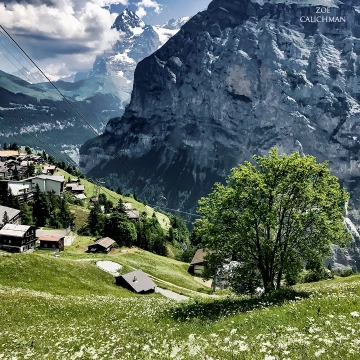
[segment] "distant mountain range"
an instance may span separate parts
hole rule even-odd
[[[125,107],[130,101],[135,68],[138,62],[150,55],[172,37],[189,18],[173,19],[163,25],[155,26],[146,25],[134,12],[127,9],[118,16],[113,26],[120,32],[120,38],[112,49],[97,57],[92,70],[88,72],[81,72],[54,82],[66,97],[75,104],[77,108],[94,128],[102,132],[110,118],[121,116]],[[67,105],[63,102],[50,83],[47,82],[41,74],[33,69],[22,68],[12,75],[0,71],[0,110],[6,111],[14,118],[22,123],[25,128],[31,131],[35,131],[56,147],[58,151],[66,152],[76,161],[78,161],[78,147],[94,135]],[[17,124],[8,119],[0,129],[0,142],[22,141],[24,133]],[[28,137],[27,142],[35,146],[36,140]],[[5,117],[3,111],[0,115]],[[50,80],[55,80],[49,75]]]

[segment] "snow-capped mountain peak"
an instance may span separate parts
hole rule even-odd
[[[130,35],[140,35],[143,31],[146,25],[134,12],[126,8],[116,19],[112,28],[116,28],[119,32],[120,31],[124,32]]]
[[[183,18],[175,19],[171,19],[160,27],[165,28],[171,30],[178,30],[191,18],[189,17],[181,17]]]

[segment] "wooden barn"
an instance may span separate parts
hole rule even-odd
[[[0,248],[7,251],[20,253],[35,249],[36,239],[37,239],[35,233],[36,228],[33,226],[13,224],[6,224],[0,231]]]
[[[121,286],[139,294],[143,294],[152,293],[156,291],[156,285],[150,278],[150,277],[140,270],[136,270],[129,273],[116,277],[116,285]]]
[[[204,263],[207,252],[203,249],[198,249],[195,254],[191,262],[190,266],[188,270],[189,273],[201,275],[204,270]]]
[[[109,253],[113,247],[115,243],[116,242],[112,239],[108,237],[105,238],[101,239],[100,239],[96,241],[88,246],[88,252],[92,253],[96,253],[100,252],[101,253]]]
[[[40,241],[40,245],[39,248],[47,250],[47,249],[51,250],[51,249],[55,250],[56,249],[60,251],[64,251],[64,237],[60,236],[55,236],[43,235],[45,236],[41,236],[37,239]]]

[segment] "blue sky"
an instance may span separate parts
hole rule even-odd
[[[112,26],[118,14],[128,7],[139,15],[145,23],[152,25],[161,25],[172,18],[190,17],[207,8],[211,0],[0,0],[0,22],[46,73],[58,78],[72,74],[78,71],[87,71],[91,69],[97,55],[112,47],[118,39],[119,34]],[[0,70],[11,73],[17,71],[16,67],[5,57],[12,57],[5,52],[13,46],[0,35]]]
[[[157,0],[157,3],[161,5],[163,10],[158,14],[151,8],[146,8],[147,15],[143,17],[144,22],[151,25],[155,25],[164,23],[172,18],[178,18],[188,16],[192,16],[201,11],[205,9],[209,4],[212,0]],[[120,5],[111,5],[111,11],[120,13],[126,6]],[[128,6],[131,10],[136,11],[138,6],[134,5],[140,1],[137,0],[135,1],[130,1]]]

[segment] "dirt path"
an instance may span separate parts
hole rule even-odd
[[[157,286],[156,292],[159,293],[168,298],[179,301],[185,301],[189,300],[189,297],[185,296],[169,290],[158,287]]]

